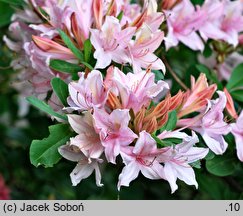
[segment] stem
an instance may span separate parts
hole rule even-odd
[[[4,67],[0,66],[0,70],[4,70],[9,69],[13,66],[8,66]]]
[[[184,90],[188,90],[188,88],[182,81],[178,76],[173,70],[169,64],[165,57],[162,57],[162,59],[165,65],[170,73],[176,81]]]

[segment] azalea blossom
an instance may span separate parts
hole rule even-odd
[[[104,86],[103,81],[102,73],[96,70],[92,70],[88,75],[86,79],[85,76],[85,72],[79,73],[80,78],[78,82],[71,82],[69,85],[69,91],[70,95],[67,100],[70,107],[67,107],[67,110],[77,110],[81,111],[85,110],[89,110],[95,107],[99,107],[97,108],[103,107],[106,101],[107,97],[107,92]]]
[[[159,81],[155,84],[155,76],[153,73],[144,71],[135,74],[131,73],[125,74],[117,68],[113,68],[115,69],[109,71],[108,77],[105,81],[106,84],[111,87],[116,87],[119,95],[121,99],[122,108],[127,109],[133,109],[136,114],[142,106],[148,106],[151,100],[156,97],[165,89],[169,88],[168,84],[163,81]],[[113,92],[116,94],[116,91]]]
[[[224,5],[224,15],[222,18],[221,29],[225,34],[224,40],[235,47],[238,45],[239,41],[238,34],[243,31],[243,15],[242,17],[243,5],[242,0],[233,1],[227,0],[225,0],[223,1]]]
[[[135,73],[139,72],[142,68],[148,68],[150,65],[152,69],[158,70],[162,70],[164,74],[165,72],[165,67],[161,59],[157,57],[154,53],[155,51],[160,45],[164,38],[164,33],[158,30],[154,32],[151,32],[151,28],[147,25],[146,24],[141,27],[141,29],[137,32],[135,41],[130,41],[130,45],[128,46],[128,50],[131,61],[132,66]]]
[[[217,40],[222,39],[225,37],[225,33],[221,30],[221,22],[224,11],[224,4],[222,1],[216,0],[212,1],[210,0],[206,0],[203,5],[200,9],[201,12],[204,13],[206,18],[204,22],[200,28],[199,29],[200,34],[204,40],[205,41],[209,40],[208,39],[208,38]]]
[[[167,21],[168,29],[168,33],[166,37],[165,43],[167,51],[170,47],[176,46],[178,45],[179,41],[183,43],[187,46],[193,50],[198,50],[202,51],[204,49],[204,45],[198,34],[196,32],[201,26],[203,24],[205,17],[205,15],[198,10],[198,8],[196,12],[193,4],[189,1],[191,0],[183,0],[178,4],[171,10],[165,12],[168,16]]]
[[[210,149],[216,154],[223,154],[226,150],[228,145],[224,139],[223,135],[227,135],[230,131],[230,127],[224,120],[223,110],[225,109],[227,100],[225,95],[222,91],[217,91],[217,92],[219,96],[220,97],[215,100],[210,100],[207,107],[206,111],[200,115],[193,118],[187,119],[180,119],[178,122],[178,126],[183,126],[188,127],[197,132],[200,133],[205,142]]]
[[[157,159],[160,163],[163,162],[164,164],[164,174],[166,179],[169,183],[173,194],[178,188],[176,182],[177,178],[183,181],[189,185],[193,185],[197,188],[198,186],[192,166],[190,164],[199,160],[205,157],[208,153],[208,148],[193,147],[199,140],[195,132],[192,132],[192,136],[188,136],[186,133],[180,132],[168,132],[166,131],[161,134],[158,137],[161,139],[174,137],[183,139],[182,143],[178,144],[174,146],[162,148],[165,150]]]
[[[86,112],[82,115],[68,115],[68,119],[69,123],[73,129],[78,135],[75,137],[70,139],[70,146],[75,146],[88,158],[99,158],[103,152],[104,149],[101,143],[101,141],[98,133],[96,133],[94,126],[94,121],[93,117],[89,111],[87,112]]]
[[[91,31],[91,39],[90,37],[91,42],[95,49],[94,56],[97,60],[97,62],[95,68],[104,68],[108,66],[111,62],[112,60],[119,63],[124,63],[129,62],[128,56],[127,56],[125,52],[125,48],[135,32],[136,28],[132,27],[127,27],[126,29],[122,30],[121,25],[118,19],[114,17],[110,16],[107,16],[105,21],[101,28],[101,30],[93,29]]]
[[[134,147],[127,147],[123,148],[121,155],[125,164],[125,166],[119,176],[118,189],[119,191],[121,186],[129,186],[130,182],[138,177],[140,171],[146,178],[153,179],[164,179],[165,175],[163,167],[156,158],[160,154],[165,151],[157,149],[157,145],[155,141],[151,136],[151,135],[144,131],[139,133],[139,137]]]
[[[117,109],[113,111],[109,114],[105,111],[100,109],[94,109],[94,113],[93,115],[96,129],[99,133],[102,145],[104,146],[104,150],[106,158],[107,158],[108,162],[115,164],[116,157],[121,153],[121,148],[125,146],[127,146],[132,143],[135,138],[137,138],[137,136],[128,126],[130,119],[129,110],[125,109]]]
[[[89,159],[78,149],[68,144],[67,145],[61,146],[58,150],[61,155],[66,159],[78,163],[70,175],[73,186],[75,186],[81,182],[82,180],[88,178],[95,170],[96,181],[96,185],[99,186],[104,186],[101,182],[101,175],[99,167],[99,163],[101,163],[104,161],[101,159]]]

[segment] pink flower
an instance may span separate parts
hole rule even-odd
[[[70,97],[68,97],[68,104],[71,106],[66,109],[71,110],[78,110],[82,111],[85,110],[89,110],[95,107],[99,108],[103,107],[106,101],[107,97],[107,92],[103,84],[103,79],[102,75],[99,71],[95,70],[92,70],[88,75],[86,79],[85,77],[85,73],[79,73],[80,77],[78,82],[71,82],[69,85],[69,89]]]
[[[28,23],[40,23],[41,21],[40,17],[37,14],[32,8],[30,4],[25,4],[23,9],[22,10],[20,9],[16,9],[14,14],[12,15],[11,20],[12,21],[18,21]]]
[[[144,71],[135,74],[131,73],[125,74],[117,68],[114,68],[114,70],[109,70],[108,77],[110,78],[105,80],[105,83],[110,82],[112,83],[112,86],[117,88],[120,98],[121,98],[122,108],[129,109],[133,109],[135,113],[139,111],[142,106],[148,106],[151,100],[157,96],[166,88],[169,88],[168,84],[163,81],[159,81],[155,84],[155,76],[153,73]]]
[[[225,6],[224,11],[224,15],[222,19],[223,19],[221,25],[221,30],[224,31],[225,35],[225,36],[224,40],[230,44],[234,45],[232,46],[237,46],[239,42],[238,34],[242,31],[243,31],[243,18],[242,14],[243,8],[243,3],[241,0],[233,1],[228,0],[224,0],[223,2]]]
[[[94,109],[94,113],[93,115],[95,123],[95,127],[98,132],[99,132],[100,136],[101,142],[105,149],[105,154],[108,161],[115,164],[116,157],[120,154],[121,148],[128,145],[133,142],[133,140],[138,137],[137,136],[128,126],[130,119],[129,110],[125,109],[124,110],[118,109],[114,110],[111,114],[109,114],[105,111],[100,109]]]
[[[224,118],[223,111],[226,106],[226,101],[227,101],[226,97],[224,93],[220,91],[218,91],[219,97],[218,99],[209,101],[207,109],[205,113],[190,119],[182,119],[178,121],[178,126],[183,126],[188,127],[197,132],[200,133],[205,142],[210,149],[216,154],[223,154],[226,150],[228,145],[225,141],[223,137],[223,135],[227,135],[230,131],[230,127],[225,121],[224,123]]]
[[[168,181],[171,187],[172,192],[173,194],[178,187],[176,183],[177,178],[183,181],[189,185],[195,185],[197,189],[198,186],[193,169],[190,164],[199,160],[205,157],[208,153],[208,149],[206,148],[193,147],[199,140],[196,134],[192,131],[192,136],[188,136],[186,133],[178,132],[165,132],[158,136],[161,139],[174,137],[183,139],[182,143],[174,146],[163,148],[165,151],[157,159],[160,163],[164,163],[164,172],[166,180]]]
[[[58,150],[61,155],[66,159],[74,162],[78,162],[77,166],[74,169],[70,175],[73,186],[75,186],[81,182],[82,180],[88,178],[95,170],[96,181],[96,185],[99,186],[103,186],[103,184],[101,184],[101,175],[99,167],[99,163],[101,163],[104,161],[101,159],[89,159],[78,149],[73,146],[71,146],[67,144],[68,145],[60,146]]]
[[[93,29],[91,31],[91,39],[90,37],[91,42],[95,49],[94,56],[94,58],[98,60],[97,61],[95,68],[104,68],[110,65],[110,64],[112,60],[118,63],[124,63],[129,62],[129,61],[128,57],[125,52],[125,48],[135,32],[136,28],[132,27],[128,27],[122,30],[122,28],[117,18],[110,16],[106,16],[105,22],[104,23],[101,28],[101,30]]]
[[[125,164],[125,166],[119,176],[118,189],[119,191],[121,186],[129,186],[130,182],[137,178],[140,171],[146,178],[153,179],[159,179],[164,178],[165,175],[163,167],[157,160],[156,157],[164,151],[157,149],[157,145],[155,141],[148,132],[143,131],[139,133],[139,137],[134,147],[127,147],[122,151],[121,155]]]
[[[89,111],[85,112],[82,116],[78,115],[68,115],[68,119],[69,123],[73,129],[78,135],[75,137],[70,139],[70,146],[75,146],[88,158],[99,158],[103,152],[103,147],[98,133],[96,133],[94,126],[94,122],[93,117]]]
[[[208,39],[208,38],[215,39],[215,40],[222,39],[225,37],[225,33],[220,29],[221,25],[221,22],[224,11],[224,4],[222,1],[216,0],[212,1],[210,0],[206,0],[200,10],[203,14],[204,13],[206,18],[205,21],[199,29],[200,34],[205,41],[209,40]]]
[[[49,60],[51,56],[51,54],[46,53],[37,47],[33,42],[29,43],[26,42],[24,46],[27,58],[29,62],[29,68],[25,70],[23,74],[21,74],[21,79],[28,83],[29,82],[30,82],[32,86],[33,92],[39,99],[45,99],[47,95],[48,91],[52,90],[50,83],[51,79],[55,77],[59,77],[64,80],[66,80],[69,76],[68,74],[60,73],[54,71],[49,68]],[[57,107],[53,102],[49,103],[54,105],[53,107]],[[56,103],[57,101],[58,100],[51,100]],[[60,106],[60,102],[56,105]],[[54,99],[54,97],[51,97],[51,99]]]
[[[231,124],[232,130],[233,131],[231,131],[235,138],[237,153],[237,157],[238,155],[239,160],[243,162],[243,110],[238,118],[237,117],[236,123]]]
[[[171,47],[173,46],[177,46],[179,42],[180,41],[193,50],[198,50],[202,51],[204,49],[204,45],[202,41],[199,36],[196,32],[201,26],[204,21],[204,14],[199,11],[200,10],[195,11],[193,4],[188,0],[183,0],[183,1],[175,6],[171,11],[167,11],[166,14],[168,14],[167,24],[168,26],[168,34],[165,41],[166,46],[167,50]]]
[[[138,17],[141,12],[141,6],[138,4],[130,4],[129,0],[128,2],[127,0],[126,2],[123,6],[122,4],[123,16],[121,22],[122,25],[126,25],[126,23],[134,23],[135,19]]]
[[[154,54],[155,50],[159,47],[164,38],[164,33],[158,30],[154,32],[151,32],[151,28],[146,24],[144,24],[136,34],[136,37],[135,41],[130,41],[130,44],[128,48],[130,59],[131,57],[131,63],[133,67],[133,69],[135,73],[139,72],[142,68],[148,68],[149,66],[153,69],[158,70],[162,70],[164,74],[165,72],[165,67],[162,61]],[[159,19],[159,21],[161,25],[162,21],[162,20]]]

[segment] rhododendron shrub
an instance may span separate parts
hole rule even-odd
[[[97,187],[107,187],[102,177],[109,173],[109,166],[116,167],[119,171],[116,183],[117,191],[121,191],[127,186],[133,187],[133,183],[143,176],[148,179],[169,183],[171,194],[179,189],[178,182],[182,181],[188,185],[193,185],[196,190],[202,181],[204,172],[223,177],[232,175],[242,167],[243,155],[243,116],[242,112],[243,92],[242,36],[243,28],[243,0],[193,1],[188,0],[174,1],[166,1],[145,0],[141,2],[125,0],[81,0],[67,1],[49,0],[45,1],[29,0],[12,17],[9,33],[2,38],[11,51],[17,52],[10,65],[17,71],[14,87],[19,91],[20,97],[25,96],[28,102],[47,114],[53,121],[49,129],[49,136],[41,140],[33,140],[30,147],[30,162],[36,166],[52,167],[63,158],[76,163],[70,175],[72,185],[76,186],[94,174]]]

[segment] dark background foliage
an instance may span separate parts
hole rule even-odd
[[[11,2],[11,5],[5,1],[1,0],[0,5],[0,112],[0,174],[4,177],[6,184],[10,189],[12,199],[243,199],[243,166],[236,158],[235,147],[231,135],[225,137],[229,142],[229,148],[224,156],[217,161],[217,157],[214,158],[214,170],[212,175],[207,169],[206,162],[202,160],[201,169],[195,168],[196,176],[199,186],[198,190],[178,180],[179,188],[173,195],[167,182],[162,180],[154,181],[147,179],[141,176],[131,184],[128,188],[123,187],[119,194],[116,187],[119,174],[122,168],[112,165],[108,165],[102,168],[102,176],[104,187],[98,188],[95,183],[94,174],[90,178],[83,180],[78,186],[72,187],[69,175],[76,164],[62,159],[54,168],[33,167],[30,162],[29,155],[29,147],[33,139],[41,139],[48,136],[48,126],[54,123],[42,113],[32,107],[26,116],[19,117],[18,112],[19,108],[18,101],[18,94],[12,86],[11,80],[17,74],[9,67],[11,60],[14,56],[3,43],[2,38],[7,32],[10,19],[16,5],[21,4],[21,0]],[[168,53],[164,54],[171,66],[184,83],[189,86],[190,74],[198,77],[199,72],[195,66],[198,64],[196,52],[190,50],[181,44],[178,49],[171,49]],[[168,72],[164,79],[172,79],[173,83],[172,94],[176,93],[180,87],[173,79]],[[193,0],[194,3],[201,4],[203,0]],[[203,54],[210,55],[210,47]],[[242,105],[239,101],[238,105]]]

